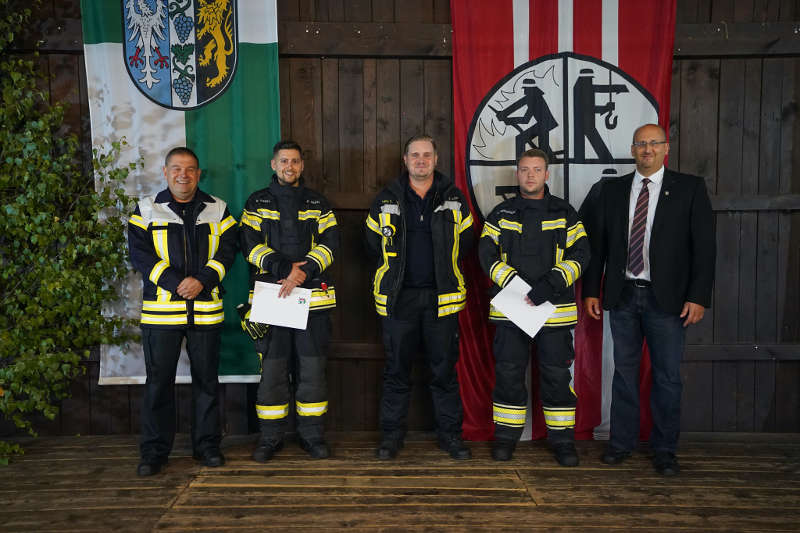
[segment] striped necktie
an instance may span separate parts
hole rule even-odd
[[[642,187],[637,200],[630,232],[629,247],[628,268],[633,275],[637,276],[644,270],[644,262],[643,251],[644,239],[647,222],[647,218],[649,195],[648,185],[651,181],[647,178],[642,179]]]

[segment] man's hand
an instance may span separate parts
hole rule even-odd
[[[524,298],[524,301],[530,306],[536,306],[527,294]]]
[[[583,301],[585,310],[590,317],[597,320],[601,318],[602,314],[602,310],[599,298],[593,297],[586,297]]]
[[[204,288],[203,284],[198,279],[191,277],[184,278],[178,286],[176,290],[178,295],[187,300],[194,300]]]
[[[683,327],[687,327],[688,325],[697,323],[704,317],[705,308],[701,305],[687,301],[684,304],[680,317],[686,319],[683,324]]]
[[[279,298],[286,298],[294,288],[303,284],[306,279],[306,273],[300,268],[308,262],[306,260],[301,262],[296,262],[292,264],[292,268],[288,276],[284,279],[279,281],[281,284],[281,288],[279,292]]]

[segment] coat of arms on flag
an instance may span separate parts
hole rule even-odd
[[[235,74],[238,48],[236,3],[228,0],[122,0],[122,13],[124,33],[123,59],[133,84],[153,102],[168,108],[187,110],[203,106],[221,95],[230,84]]]

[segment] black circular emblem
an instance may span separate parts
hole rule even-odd
[[[393,236],[394,232],[393,228],[389,226],[384,226],[382,229],[382,233],[385,237],[389,238]]]

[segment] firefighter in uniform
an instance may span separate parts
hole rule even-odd
[[[243,312],[243,326],[254,339],[261,360],[262,374],[257,396],[256,412],[260,422],[262,436],[252,458],[259,462],[266,462],[282,448],[292,391],[295,399],[296,427],[300,445],[312,458],[321,459],[331,455],[324,437],[324,416],[328,407],[326,384],[326,354],[331,328],[329,312],[336,304],[334,287],[327,274],[340,240],[337,222],[329,203],[322,195],[304,186],[301,175],[304,167],[300,145],[292,141],[281,141],[274,146],[271,167],[274,172],[269,186],[254,193],[247,200],[241,220],[241,245],[244,256],[251,266],[252,280],[281,284],[280,297],[286,297],[296,287],[312,289],[308,322],[305,330],[256,324],[249,321],[249,315]]]
[[[141,477],[156,474],[166,462],[174,441],[176,412],[175,408],[174,383],[182,342],[185,337],[192,378],[192,399],[191,436],[194,458],[209,466],[221,466],[225,461],[220,449],[221,431],[217,396],[220,334],[224,319],[221,282],[234,260],[237,246],[237,222],[230,214],[225,202],[197,189],[201,172],[197,156],[189,148],[177,147],[167,154],[163,171],[168,187],[156,195],[141,199],[128,222],[130,258],[134,268],[142,274],[143,284],[141,327],[147,378],[143,398],[140,450],[141,458],[137,471]]]
[[[583,226],[573,208],[564,200],[550,194],[546,182],[549,176],[547,154],[537,148],[523,153],[518,161],[516,174],[520,188],[519,195],[504,201],[494,208],[485,223],[479,243],[479,258],[482,267],[494,283],[490,293],[492,297],[518,275],[532,287],[524,300],[530,305],[539,305],[547,300],[556,305],[556,310],[536,336],[540,381],[540,393],[549,442],[559,463],[563,466],[577,466],[578,458],[574,445],[574,432],[576,397],[571,382],[570,366],[574,357],[571,330],[578,320],[573,285],[589,261],[590,249]],[[493,418],[495,425],[495,440],[491,452],[494,460],[509,461],[524,428],[528,395],[525,383],[525,375],[530,353],[530,337],[492,306],[489,317],[497,326],[493,345],[496,380],[493,396]]]
[[[430,387],[433,399],[439,446],[455,459],[468,459],[472,454],[462,441],[462,407],[455,367],[459,354],[457,313],[465,307],[466,293],[464,280],[458,262],[473,240],[473,220],[463,195],[448,178],[435,170],[437,155],[434,140],[426,135],[417,135],[406,142],[403,159],[407,169],[376,196],[366,220],[367,247],[379,260],[373,283],[373,293],[378,314],[383,317],[383,334],[386,356],[383,378],[383,392],[380,410],[380,422],[383,436],[375,455],[380,459],[393,459],[403,445],[410,397],[412,364],[418,349],[423,348],[432,376]]]

